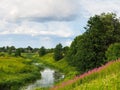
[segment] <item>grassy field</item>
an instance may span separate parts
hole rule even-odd
[[[53,90],[120,90],[120,60],[116,61],[114,61],[110,62],[105,65],[98,68],[96,68],[85,73],[77,77],[75,77],[75,78],[62,83],[61,84],[56,86],[50,89]]]
[[[34,65],[30,64],[33,62],[29,59],[27,59],[20,57],[13,57],[3,56],[5,57],[0,57],[0,90],[20,90],[17,88],[19,88],[27,83],[31,82],[37,79],[38,78],[40,78],[39,68]]]

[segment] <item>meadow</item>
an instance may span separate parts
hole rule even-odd
[[[4,56],[1,56],[0,59],[0,90],[19,90],[19,88],[27,84],[28,83],[35,81],[38,78],[40,78],[40,74],[39,72],[40,70],[41,69],[36,66],[32,64],[32,60],[21,57]]]

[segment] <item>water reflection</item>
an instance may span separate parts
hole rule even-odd
[[[34,90],[35,88],[46,87],[50,87],[54,85],[54,83],[62,79],[63,77],[64,79],[64,75],[57,71],[49,68],[45,68],[44,70],[40,72],[41,74],[41,79],[40,79],[26,87],[26,89],[24,90]]]
[[[53,76],[54,74],[54,82],[58,82],[60,80],[64,78],[64,75],[58,71],[54,71]]]

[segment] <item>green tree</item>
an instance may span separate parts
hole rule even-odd
[[[6,52],[6,48],[4,47],[0,47],[0,52]]]
[[[18,49],[16,49],[15,54],[15,56],[21,56],[21,51],[18,47]]]
[[[63,47],[63,52],[64,56],[66,56],[68,52],[69,48],[70,47],[67,46]]]
[[[46,54],[46,49],[42,46],[39,51],[39,56],[42,56]]]
[[[116,60],[116,59],[120,58],[120,43],[114,43],[116,44],[111,44],[107,50],[106,52],[106,56],[108,61],[112,60]]]
[[[29,46],[26,48],[28,53],[31,53],[33,49],[31,46]]]
[[[34,48],[33,51],[33,53],[38,53],[39,52],[39,48]]]
[[[9,55],[13,54],[12,53],[12,49],[10,48],[7,50]]]
[[[15,47],[13,46],[9,47],[7,47],[8,50],[7,51],[10,56],[14,51],[15,53]]]
[[[63,58],[62,48],[62,44],[58,44],[58,46],[57,44],[54,50],[54,59],[57,61]]]
[[[113,43],[118,42],[120,42],[120,22],[118,18],[116,18],[116,15],[112,13],[110,13],[104,14],[104,13],[100,15],[96,15],[92,17],[88,20],[88,23],[86,27],[85,26],[86,32],[84,34],[77,37],[75,39],[72,43],[68,54],[67,57],[68,62],[82,72],[88,71],[90,69],[100,66],[102,64],[106,63],[107,61],[106,62],[105,52],[109,46],[110,45]]]

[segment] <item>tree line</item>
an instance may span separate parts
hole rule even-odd
[[[0,56],[4,56],[4,53],[7,53],[8,55],[17,56],[21,56],[21,53],[35,53],[39,55],[39,56],[43,56],[48,53],[54,53],[54,57],[53,58],[57,61],[61,59],[65,56],[67,52],[69,47],[67,46],[63,47],[62,44],[59,43],[58,46],[57,44],[55,48],[48,49],[43,46],[40,47],[42,48],[33,48],[30,46],[29,46],[25,48],[17,48],[14,46],[5,46],[7,47],[3,46],[5,47],[0,47]]]
[[[4,47],[0,47],[0,49],[1,55],[0,56],[5,56],[4,55],[3,53],[7,53],[8,55],[21,56],[21,53],[39,53],[39,55],[42,51],[41,50],[42,46],[41,48],[33,48],[30,46],[29,46],[25,48],[17,48],[14,46],[5,46],[7,47],[3,46]],[[51,52],[53,50],[51,49],[45,49],[45,53]],[[40,53],[40,51],[41,51],[41,52]]]

